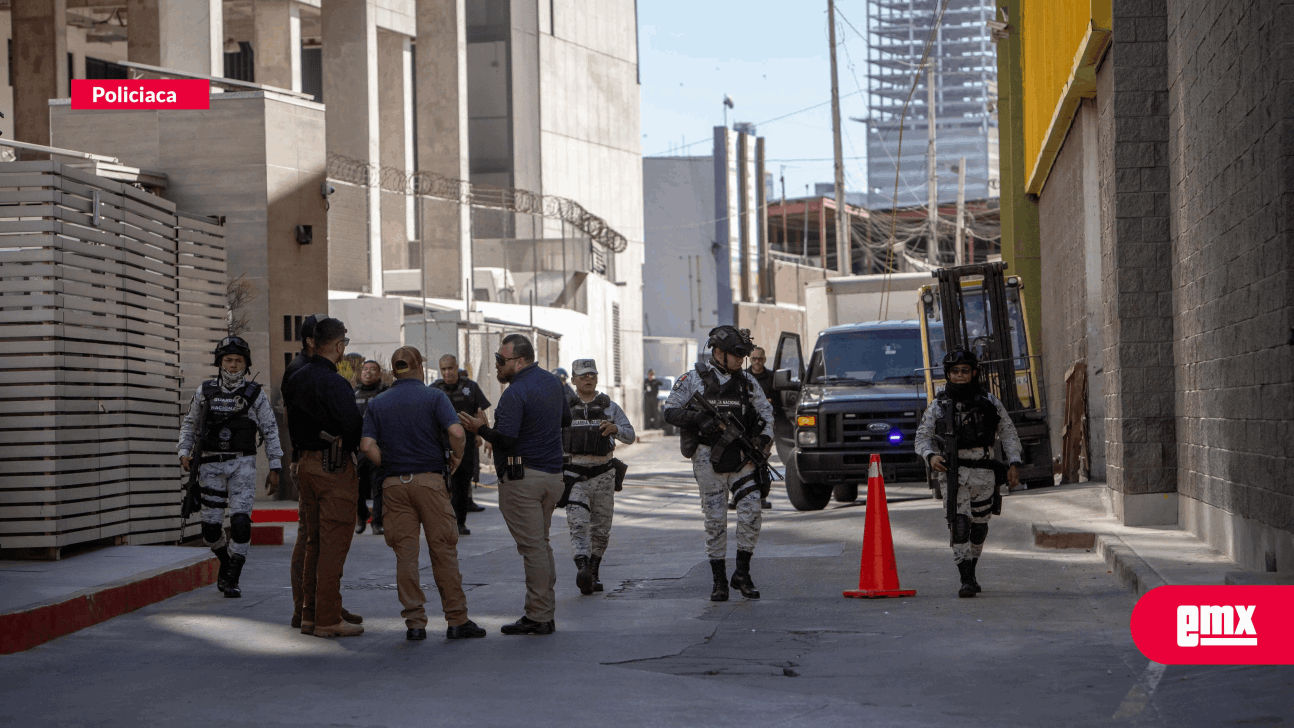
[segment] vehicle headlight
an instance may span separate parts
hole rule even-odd
[[[797,432],[797,441],[800,445],[809,446],[815,446],[818,441],[817,433],[814,431],[809,430],[805,431]]]

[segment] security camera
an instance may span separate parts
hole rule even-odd
[[[336,188],[326,182],[321,184],[321,195],[325,198],[336,192]]]

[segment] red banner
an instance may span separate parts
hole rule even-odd
[[[1139,599],[1131,615],[1130,628],[1137,647],[1148,659],[1162,664],[1221,665],[1294,664],[1294,586],[1238,586],[1164,586],[1151,590]]]
[[[132,110],[207,110],[210,105],[210,82],[206,80],[189,79],[137,80],[72,79],[71,105],[73,109]]]

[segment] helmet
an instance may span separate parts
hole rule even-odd
[[[710,330],[707,346],[727,352],[744,358],[750,354],[755,347],[748,329],[739,329],[730,325],[723,325]]]
[[[561,378],[570,378],[567,372],[563,367],[558,367],[553,370],[553,374]]]
[[[219,367],[224,356],[230,354],[238,354],[244,356],[246,368],[250,368],[252,364],[251,352],[249,346],[245,340],[237,336],[231,336],[225,338],[219,343],[214,352],[215,365]]]
[[[950,369],[957,364],[962,364],[970,366],[974,369],[978,369],[978,360],[975,354],[971,351],[963,349],[956,349],[947,353],[942,360],[942,366],[946,377]]]

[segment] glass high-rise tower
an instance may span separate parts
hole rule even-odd
[[[874,210],[893,207],[896,162],[899,166],[898,207],[926,205],[928,199],[927,132],[931,115],[929,100],[929,69],[920,67],[923,52],[942,0],[869,0],[867,25],[869,37],[868,206]],[[996,54],[986,22],[994,18],[994,5],[986,0],[950,0],[934,37],[928,62],[933,66],[934,108],[939,203],[956,201],[958,180],[956,167],[961,157],[966,157],[966,200],[999,197],[998,135],[996,110]],[[915,74],[920,76],[914,93],[911,88]],[[902,108],[912,91],[906,115]],[[900,151],[900,127],[904,127]]]

